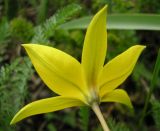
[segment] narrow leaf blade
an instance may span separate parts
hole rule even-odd
[[[129,30],[160,30],[160,15],[152,14],[142,14],[138,13],[140,14],[116,14],[108,15],[107,22],[108,23],[107,27],[108,29]],[[92,17],[93,16],[89,16],[87,17],[79,18],[79,19],[71,21],[61,25],[60,28],[71,30],[69,29],[86,29]]]

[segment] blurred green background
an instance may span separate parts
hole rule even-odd
[[[46,87],[34,70],[30,61],[21,45],[23,43],[28,43],[32,42],[52,46],[66,52],[76,58],[80,61],[84,38],[86,30],[80,29],[65,30],[58,27],[68,21],[87,16],[93,15],[106,4],[108,4],[108,14],[113,14],[117,13],[124,14],[128,13],[132,15],[134,13],[160,14],[160,4],[159,0],[75,0],[0,0],[0,131],[71,131],[102,131],[101,127],[98,120],[92,111],[88,107],[76,108],[71,108],[52,113],[33,116],[26,119],[15,125],[11,126],[9,124],[15,113],[25,105],[36,100],[56,95]],[[131,111],[126,107],[120,104],[110,103],[101,104],[101,108],[111,130],[116,131],[138,131],[140,128],[138,128],[147,94],[150,89],[150,85],[152,78],[153,71],[160,44],[160,31],[134,30],[108,30],[108,48],[106,62],[108,61],[131,46],[137,44],[147,45],[147,47],[141,56],[132,74],[120,87],[125,89],[128,93],[134,106],[134,112]],[[141,131],[160,131],[160,76],[159,74],[152,94],[151,95],[151,102],[148,106],[147,111],[145,114],[144,121],[140,126],[141,126]]]

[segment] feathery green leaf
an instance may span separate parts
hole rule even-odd
[[[80,119],[79,119],[81,127],[80,125],[80,127],[82,131],[88,131],[89,121],[90,111],[88,107],[80,107],[79,113]]]
[[[58,26],[65,22],[70,17],[76,14],[81,8],[79,5],[75,4],[70,4],[72,5],[69,5],[60,10],[54,15],[52,16],[43,23],[40,25],[36,27],[35,28],[35,35],[32,40],[33,43],[49,43],[48,38],[52,36],[53,35],[55,30],[56,30]]]
[[[155,101],[152,102],[152,112],[154,113],[152,113],[156,126],[157,130],[160,130],[160,102],[159,102],[155,100]]]

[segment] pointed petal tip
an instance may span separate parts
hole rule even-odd
[[[29,49],[30,49],[36,46],[36,45],[40,45],[39,44],[29,43],[25,43],[27,44],[22,44],[20,45],[26,49],[26,50]]]
[[[26,49],[26,48],[30,46],[30,44],[21,44],[22,47]]]
[[[35,44],[29,43],[26,44],[21,44],[21,46],[25,48],[30,46]]]
[[[15,117],[11,120],[10,125],[14,125],[16,123],[15,118]]]
[[[25,47],[26,46],[30,44],[21,44],[21,46]]]
[[[19,119],[19,116],[21,109],[12,119],[10,123],[10,125],[13,125],[20,121],[22,119]]]
[[[13,125],[13,122],[11,120],[10,125]]]
[[[102,9],[103,10],[107,10],[108,6],[109,5],[105,5]]]
[[[138,45],[134,45],[138,47],[136,48],[141,48],[142,50],[146,48],[148,46],[144,45],[140,45],[136,44]]]
[[[11,121],[10,124],[11,125],[13,125],[15,123]]]
[[[140,53],[148,46],[142,45],[136,45],[132,47],[136,47],[138,52],[138,49]]]
[[[108,5],[106,5],[98,12],[101,13],[105,13],[106,14],[107,13],[107,9]]]
[[[129,103],[131,104],[127,105],[132,111],[134,108],[131,102]]]

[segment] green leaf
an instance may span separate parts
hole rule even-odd
[[[90,112],[89,108],[87,107],[80,107],[79,113],[80,119],[80,124],[81,126],[80,127],[82,131],[88,131],[89,120]]]
[[[70,30],[71,29],[86,29],[88,26],[91,20],[92,16],[87,16],[89,17],[83,17],[78,19],[72,20],[59,26],[59,28]]]
[[[4,44],[7,40],[7,38],[8,38],[10,34],[9,29],[9,24],[6,18],[5,17],[1,19],[0,22],[0,45]]]
[[[128,128],[126,124],[121,122],[122,123],[118,122],[118,124],[113,118],[109,118],[108,120],[108,124],[111,130],[112,131],[130,131],[130,129]]]
[[[38,23],[39,23],[43,22],[46,18],[47,16],[48,8],[49,0],[41,0],[40,3],[40,4],[37,10],[37,19]]]
[[[152,113],[156,126],[157,130],[160,130],[160,114],[159,116],[160,112],[160,102],[155,100],[155,101],[152,102],[152,112],[154,113]]]
[[[158,54],[156,61],[155,67],[153,73],[151,84],[151,91],[153,91],[155,87],[156,83],[160,70],[160,48]]]
[[[56,126],[53,125],[53,123],[50,123],[47,125],[48,131],[57,131]]]
[[[107,29],[114,29],[135,30],[160,30],[160,15],[150,14],[111,14],[113,15],[108,15],[107,20]],[[74,20],[71,21],[61,25],[60,28],[67,29],[83,29],[87,28],[88,25],[92,17],[93,16],[87,16],[89,17],[85,17]]]
[[[71,112],[67,112],[67,114],[63,116],[63,120],[62,121],[66,124],[74,128],[76,127],[76,112],[74,111],[69,111]]]

